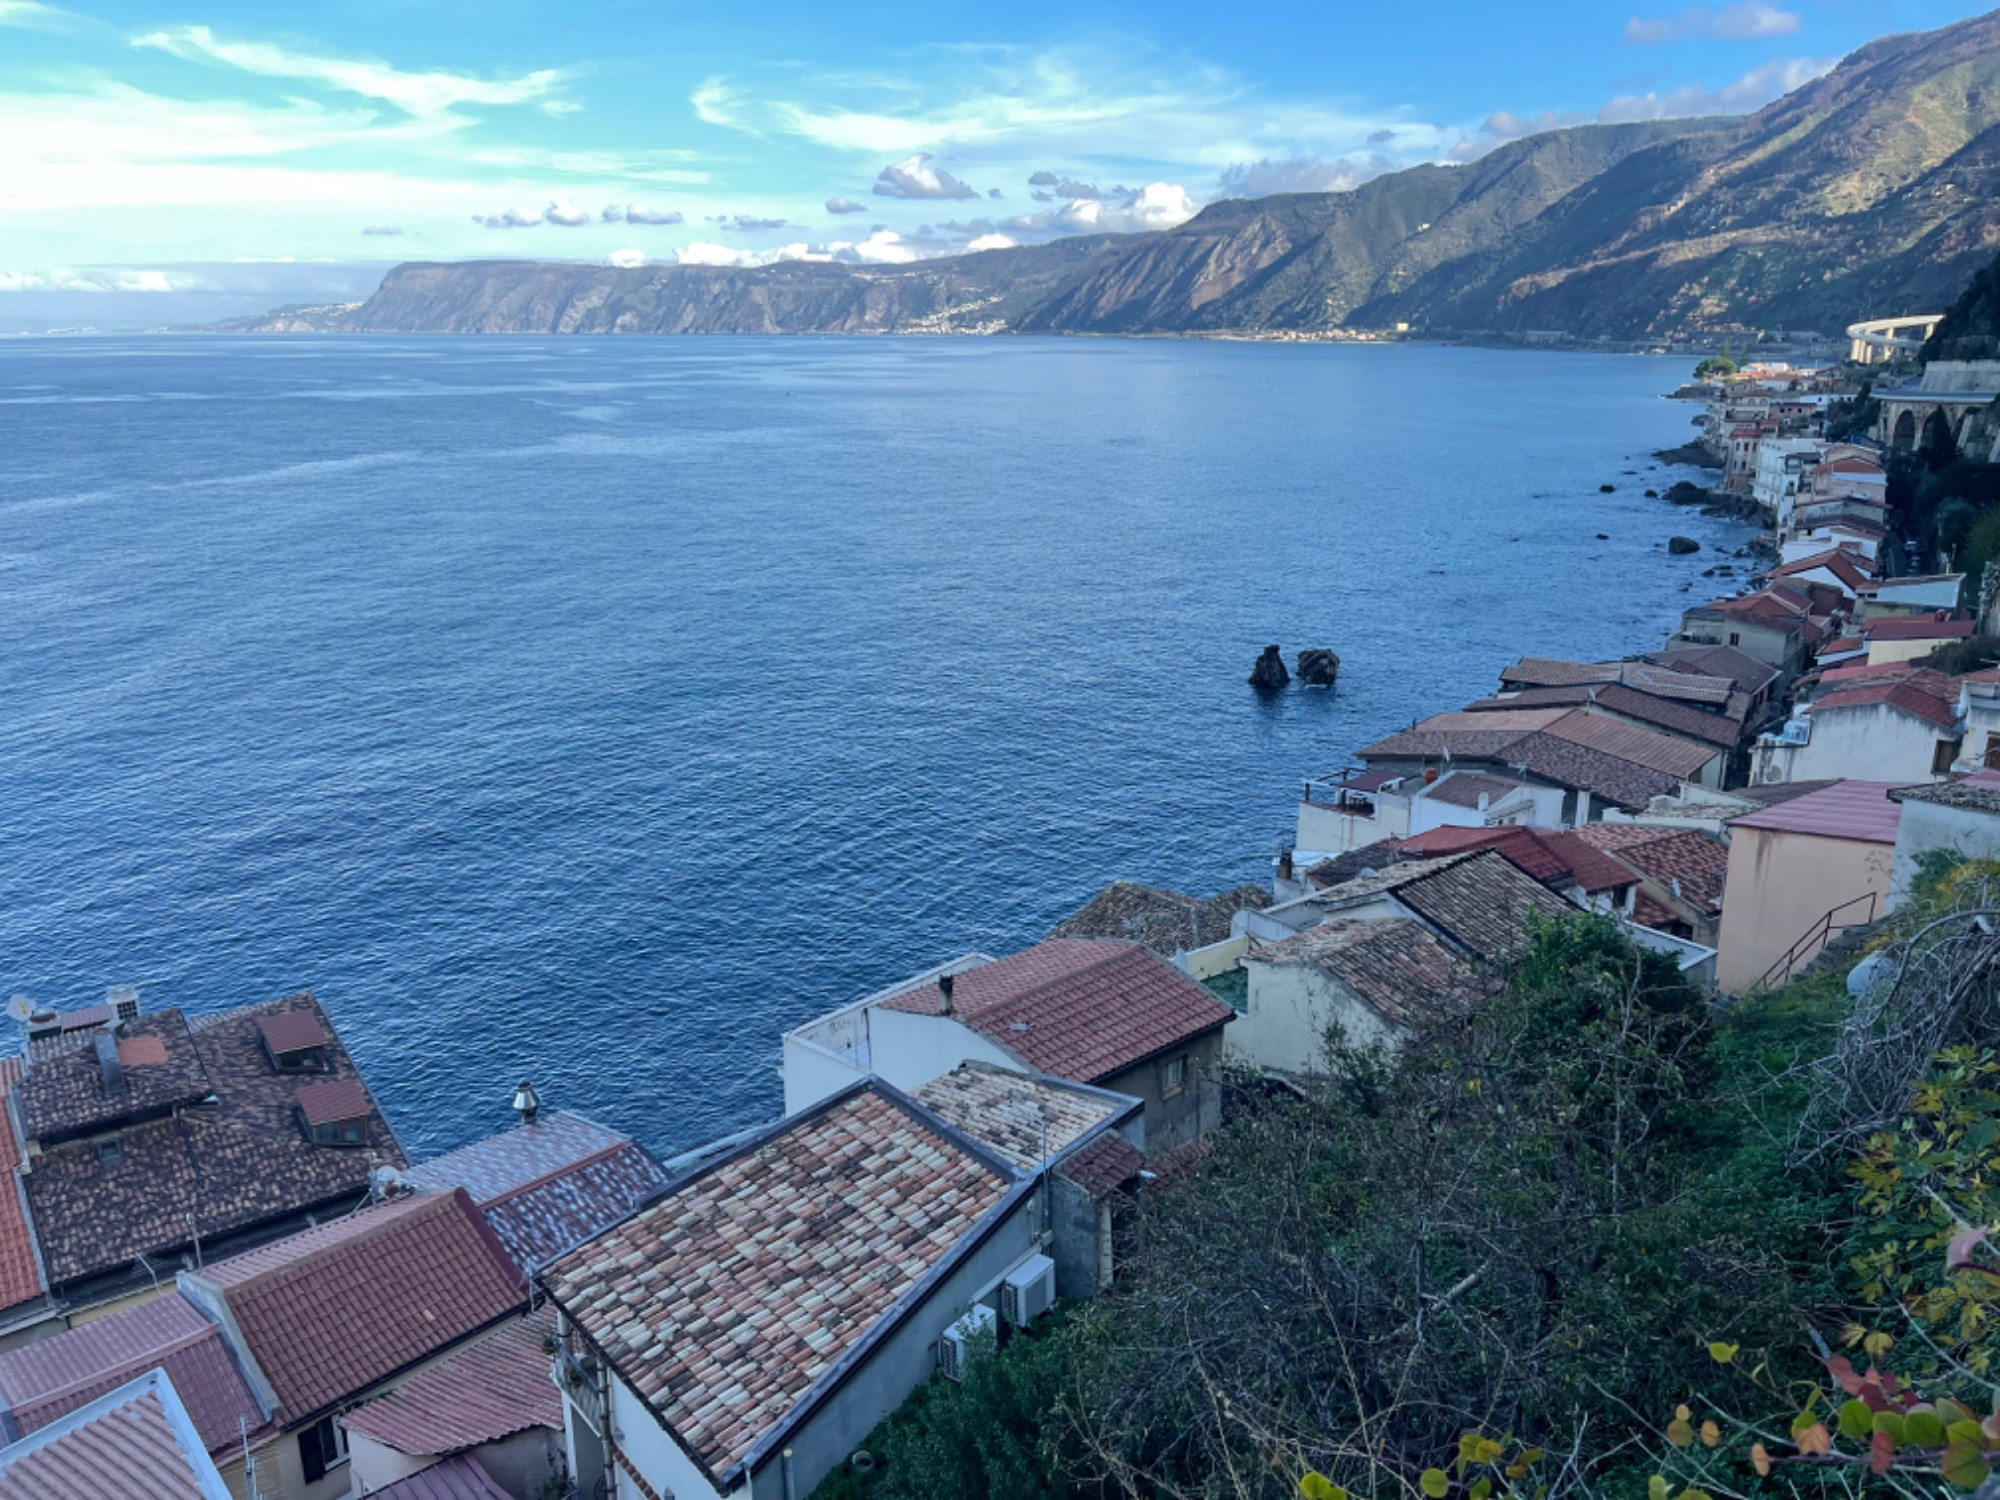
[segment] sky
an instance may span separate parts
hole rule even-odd
[[[257,304],[362,296],[386,264],[412,259],[533,258],[617,263],[762,263],[790,256],[887,263],[1097,231],[1171,227],[1216,198],[1351,187],[1378,173],[1426,161],[1468,161],[1510,138],[1555,125],[1756,109],[1877,35],[1943,26],[1982,8],[1939,0],[1795,0],[1688,7],[1585,0],[1438,0],[1400,5],[1011,0],[977,7],[873,0],[327,0],[312,7],[202,0],[0,1],[0,320],[10,297],[41,307],[200,292]]]

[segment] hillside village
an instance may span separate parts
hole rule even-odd
[[[517,1083],[514,1127],[426,1162],[409,1160],[320,1001],[304,993],[203,1015],[149,1008],[128,988],[80,1010],[17,1004],[18,1054],[0,1063],[10,1189],[0,1199],[0,1496],[134,1495],[274,1500],[799,1497],[869,1472],[869,1434],[927,1382],[960,1380],[1010,1334],[1119,1284],[1149,1195],[1194,1191],[1233,1109],[1260,1095],[1313,1097],[1340,1045],[1397,1049],[1439,1022],[1479,1010],[1549,928],[1591,912],[1704,996],[1772,992],[1910,902],[1934,856],[2000,859],[2000,567],[1916,524],[1925,475],[2000,461],[2000,361],[1953,358],[1934,340],[1919,372],[1755,366],[1721,373],[1702,390],[1701,438],[1722,496],[1753,505],[1770,535],[1743,584],[1693,603],[1657,647],[1614,662],[1522,655],[1470,701],[1377,739],[1303,783],[1293,844],[1261,883],[1203,899],[1119,881],[1022,952],[956,955],[794,1029],[781,1038],[784,1116],[668,1161]]]

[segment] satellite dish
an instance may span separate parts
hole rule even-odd
[[[34,1012],[35,1006],[31,999],[23,994],[14,994],[7,1002],[5,1008],[7,1017],[18,1024],[25,1024]]]

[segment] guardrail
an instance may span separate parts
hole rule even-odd
[[[1874,920],[1879,896],[1872,892],[1834,906],[1812,925],[1765,973],[1754,988],[1771,988],[1788,982],[1797,968],[1817,955],[1832,940],[1835,933],[1866,925]],[[1862,907],[1865,914],[1853,920],[1837,920],[1841,914]]]

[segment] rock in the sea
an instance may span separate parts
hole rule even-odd
[[[1594,537],[1598,540],[1610,540],[1609,534],[1603,533],[1597,533]]]
[[[1655,489],[1649,488],[1644,491],[1645,498],[1659,498],[1659,492]]]
[[[1611,493],[1615,492],[1615,485],[1608,483],[1600,484],[1600,493]]]
[[[1695,553],[1700,550],[1700,544],[1694,539],[1685,536],[1675,535],[1669,539],[1667,549],[1670,555],[1686,555]]]
[[[1296,659],[1296,672],[1301,685],[1317,687],[1331,687],[1335,685],[1340,663],[1339,654],[1327,648],[1306,648],[1300,651]]]
[[[1260,655],[1248,680],[1250,685],[1260,690],[1271,691],[1282,689],[1289,685],[1290,677],[1282,657],[1281,648],[1274,644],[1266,647]]]
[[[1685,506],[1700,505],[1708,502],[1708,490],[1687,481],[1677,481],[1667,492],[1664,498],[1671,504]]]

